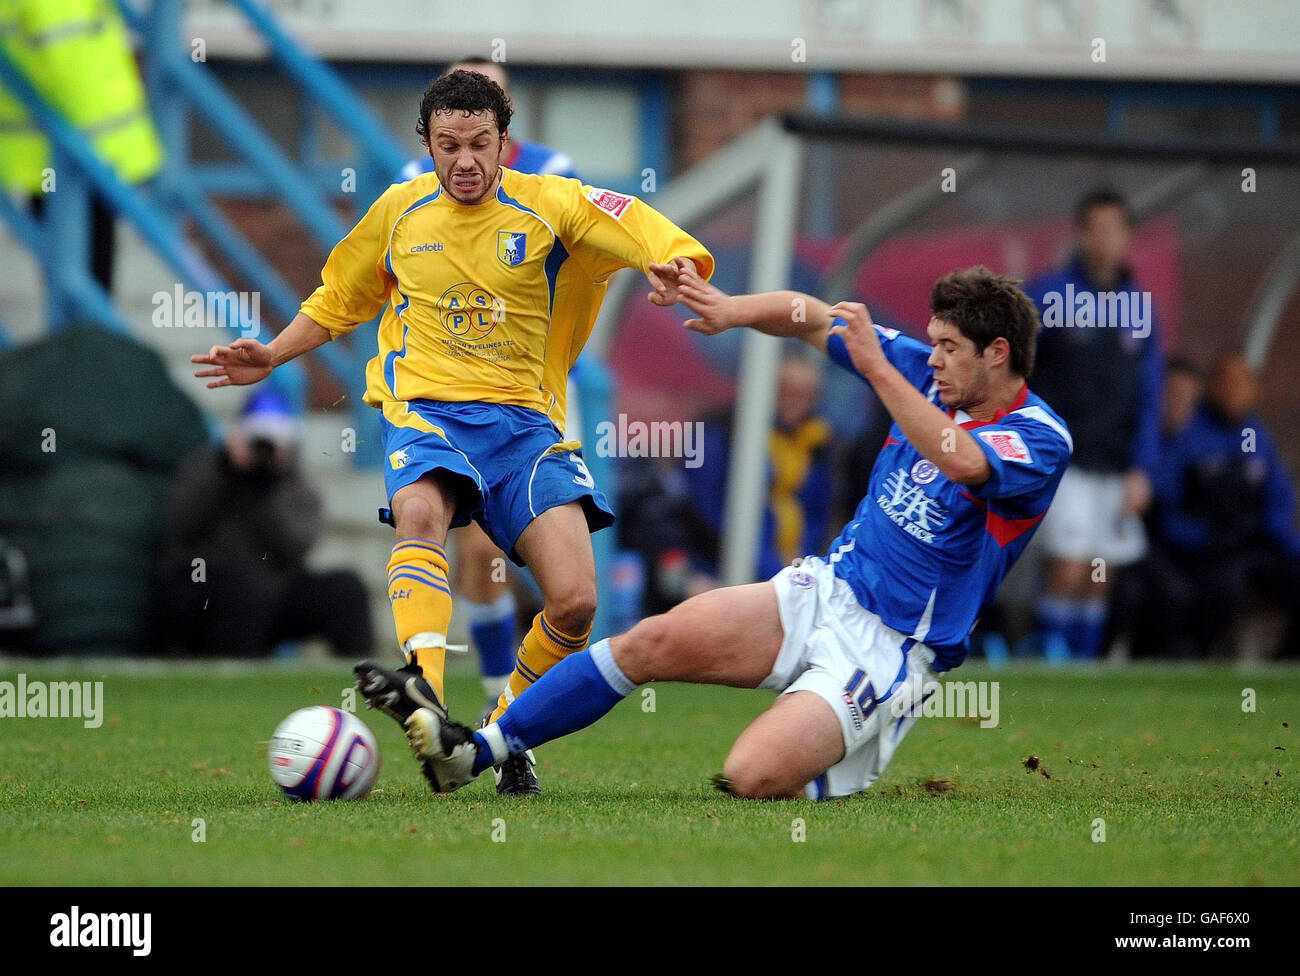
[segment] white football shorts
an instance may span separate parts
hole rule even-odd
[[[1088,562],[1100,557],[1116,567],[1135,562],[1145,556],[1147,545],[1145,529],[1139,516],[1124,513],[1124,475],[1117,473],[1096,473],[1071,467],[1066,470],[1050,507],[1037,534],[1043,551],[1050,558]]]
[[[938,680],[932,666],[934,651],[892,628],[859,604],[848,583],[836,577],[832,566],[819,557],[809,556],[773,576],[785,636],[772,672],[760,686],[784,694],[810,690],[828,703],[840,721],[846,755],[805,789],[812,800],[850,795],[867,789],[883,772],[922,710],[909,708],[896,716],[890,702],[904,681],[915,688]]]

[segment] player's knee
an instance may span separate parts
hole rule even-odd
[[[769,799],[787,797],[797,793],[797,787],[771,765],[771,761],[751,753],[733,751],[724,764],[723,774],[728,791],[737,796],[750,799]]]
[[[579,635],[587,632],[591,626],[597,606],[597,594],[595,581],[582,580],[573,582],[555,593],[548,594],[545,609],[546,617],[552,626],[569,635]]]
[[[446,520],[446,513],[433,500],[423,495],[413,495],[399,500],[395,500],[393,513],[398,535],[402,537],[430,538],[440,536],[443,524]]]
[[[643,619],[616,641],[615,648],[615,659],[628,678],[639,684],[654,680],[662,680],[673,677],[676,672],[673,662],[680,642],[677,638],[677,626],[668,613]]]

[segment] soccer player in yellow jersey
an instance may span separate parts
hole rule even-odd
[[[713,258],[701,244],[638,199],[554,176],[525,175],[500,165],[512,108],[500,86],[476,72],[454,71],[432,82],[421,101],[418,131],[428,143],[436,171],[389,188],[329,256],[319,286],[294,319],[269,345],[245,338],[192,358],[211,387],[256,383],[280,365],[371,319],[382,309],[378,354],[368,363],[365,401],[382,411],[386,488],[397,537],[388,566],[390,602],[407,667],[390,671],[368,661],[356,666],[357,685],[369,703],[403,723],[421,706],[443,713],[446,633],[453,609],[444,544],[449,528],[476,520],[511,558],[533,570],[545,603],[519,648],[516,667],[492,717],[496,719],[525,688],[567,655],[586,647],[596,604],[595,566],[589,533],[610,525],[614,518],[583,461],[579,443],[563,438],[565,376],[590,333],[609,277],[621,267],[635,267],[647,274],[657,306],[677,301],[675,258],[690,259],[705,279],[713,273]],[[529,757],[515,757],[498,770],[499,793],[539,793]],[[431,765],[424,763],[426,778],[439,790]]]
[[[493,713],[515,667],[517,645],[517,609],[512,582],[495,570],[502,562],[502,553],[476,522],[454,531],[448,551],[452,562],[451,588],[454,595],[456,612],[468,625],[469,637],[477,653],[487,704],[484,716]],[[503,166],[522,173],[551,174],[574,178],[578,176],[569,157],[540,144],[512,138],[507,142],[500,161]],[[509,96],[509,75],[503,63],[472,56],[451,64],[444,74],[461,68],[491,77]],[[410,161],[399,173],[398,182],[436,171],[426,144],[424,156]],[[564,419],[553,411],[552,417],[565,432]]]

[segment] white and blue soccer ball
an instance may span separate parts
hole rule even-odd
[[[356,799],[364,796],[372,786],[378,772],[380,759],[376,740],[367,726],[352,714],[328,706],[311,706],[294,712],[281,722],[270,740],[268,758],[271,777],[289,798],[300,801]]]

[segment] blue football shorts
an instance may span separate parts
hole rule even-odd
[[[583,459],[579,442],[566,440],[550,418],[534,410],[503,404],[417,400],[385,402],[382,409],[385,490],[390,503],[397,491],[435,470],[450,475],[459,495],[452,528],[477,520],[493,541],[519,565],[524,565],[515,548],[518,538],[531,521],[546,510],[575,501],[581,502],[592,533],[615,522],[607,498],[597,487]],[[380,521],[393,522],[388,509],[380,510]]]

